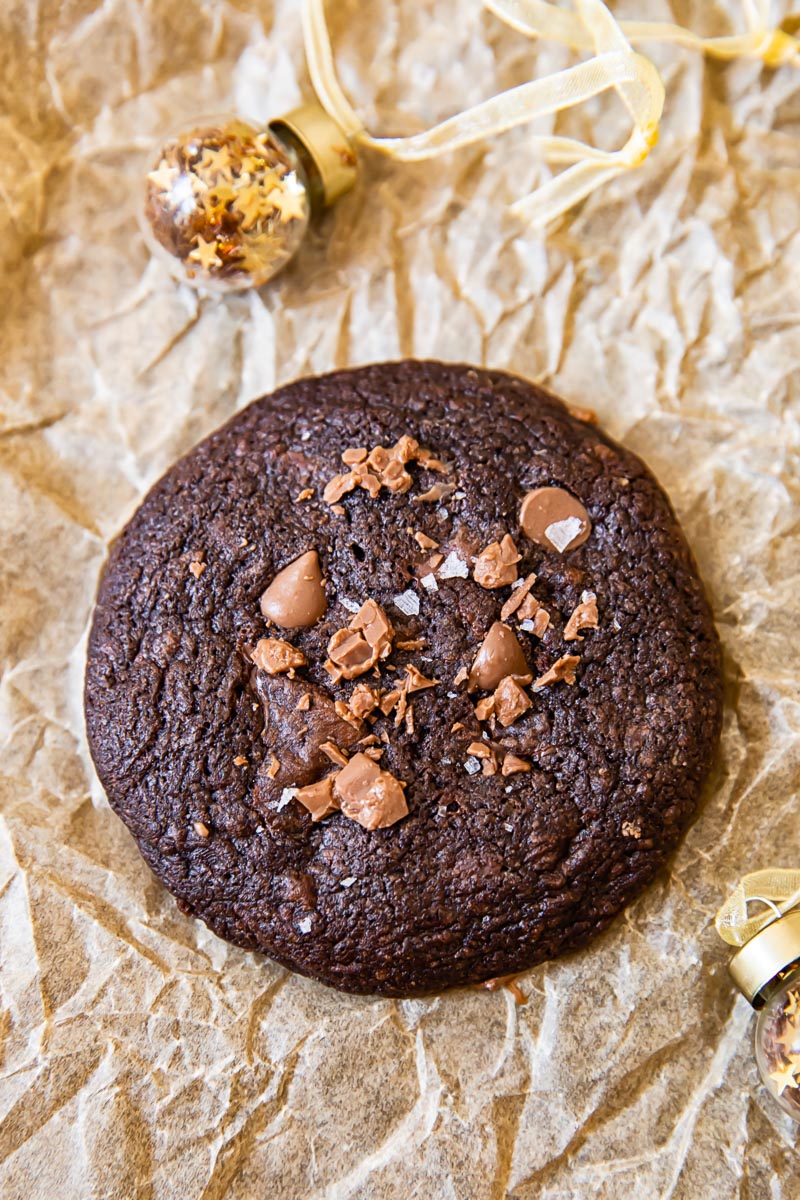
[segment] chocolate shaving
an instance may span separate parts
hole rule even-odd
[[[516,612],[530,592],[536,581],[537,577],[535,573],[530,573],[521,584],[512,591],[512,594],[502,607],[500,616],[502,621],[505,622]]]
[[[529,620],[535,617],[541,606],[538,600],[533,596],[529,594],[522,601],[517,612],[518,621]]]
[[[437,503],[450,497],[456,490],[457,485],[454,483],[447,482],[445,483],[435,483],[425,492],[420,494],[413,498],[413,503],[428,502],[432,502]]]
[[[405,434],[392,447],[375,446],[368,454],[364,448],[352,448],[344,451],[341,459],[351,468],[348,472],[335,475],[324,488],[323,499],[332,505],[357,487],[367,490],[372,498],[377,497],[383,487],[397,495],[408,491],[414,481],[405,466],[416,459],[425,468],[433,470],[447,470],[429,451],[421,448],[415,439]]]
[[[299,667],[306,665],[306,658],[302,651],[282,640],[273,638],[266,638],[258,641],[250,656],[255,666],[270,675],[290,672]]]
[[[473,572],[475,581],[486,589],[494,589],[513,583],[518,577],[517,563],[521,561],[521,557],[511,536],[506,533],[501,542],[493,542],[483,550],[476,559]]]
[[[488,758],[491,754],[491,750],[484,742],[478,741],[473,741],[467,748],[467,754],[480,758]]]
[[[333,791],[334,782],[337,772],[308,786],[295,790],[294,797],[311,813],[312,821],[316,822],[338,810],[339,802]]]
[[[379,703],[379,697],[376,691],[365,684],[358,684],[350,697],[349,704],[350,709],[356,718],[363,719],[373,712]]]
[[[442,681],[425,677],[415,666],[411,665],[406,668],[406,683],[407,691],[411,693],[436,686]]]
[[[504,757],[501,770],[502,775],[506,777],[518,773],[529,772],[532,768],[530,762],[512,753],[508,753]]]
[[[578,656],[565,655],[560,658],[542,675],[533,683],[533,691],[537,692],[548,685],[562,681],[570,685],[575,683],[577,665],[581,662]]]
[[[362,729],[362,722],[347,703],[338,699],[334,704],[335,711],[340,718],[345,721],[358,731]]]
[[[564,630],[563,636],[565,641],[584,641],[580,634],[581,629],[598,629],[598,612],[595,594],[587,591],[582,594],[581,601],[576,607],[570,617]]]
[[[349,760],[343,753],[340,748],[330,741],[326,741],[320,745],[319,749],[323,753],[333,762],[337,765],[342,767],[346,766]]]

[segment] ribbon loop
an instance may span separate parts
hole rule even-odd
[[[730,897],[717,913],[715,924],[719,936],[730,945],[741,947],[767,925],[800,904],[800,870],[766,869],[744,876]],[[759,902],[769,911],[750,916],[749,905]]]
[[[302,17],[307,59],[314,88],[323,107],[355,142],[400,161],[417,162],[450,152],[543,117],[564,111],[612,89],[624,103],[634,125],[628,140],[618,151],[607,152],[577,140],[541,134],[531,136],[530,141],[546,164],[569,164],[561,173],[512,205],[512,211],[539,225],[555,219],[599,187],[624,172],[639,167],[657,143],[665,90],[653,63],[633,50],[630,42],[653,41],[670,42],[725,59],[746,56],[760,58],[769,66],[800,62],[800,42],[783,31],[769,27],[769,0],[742,0],[747,32],[741,35],[705,39],[680,26],[663,22],[617,21],[602,0],[576,0],[574,12],[544,0],[484,0],[485,7],[512,28],[530,38],[548,37],[592,57],[577,65],[508,90],[467,109],[424,132],[408,137],[375,137],[367,131],[339,85],[325,15],[324,0],[303,0]]]

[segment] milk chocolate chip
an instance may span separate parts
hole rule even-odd
[[[284,628],[308,627],[316,623],[326,612],[327,602],[317,550],[310,550],[286,566],[277,574],[261,597],[260,606],[264,616]]]
[[[495,622],[491,627],[478,652],[469,675],[468,691],[474,691],[478,689],[493,690],[507,676],[513,675],[524,676],[529,675],[529,668],[521,645],[513,631],[506,625],[501,622]]]
[[[542,487],[528,493],[523,500],[520,512],[520,523],[524,532],[530,539],[538,544],[562,553],[577,548],[587,540],[592,530],[591,522],[585,507],[570,493],[559,487]]]

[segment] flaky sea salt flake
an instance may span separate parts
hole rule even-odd
[[[287,806],[296,795],[298,790],[296,787],[287,787],[282,790],[280,799],[276,807],[276,811],[280,811]]]
[[[440,579],[459,578],[467,578],[469,574],[468,564],[460,557],[456,551],[451,551],[440,567],[438,573]]]
[[[581,533],[583,528],[582,522],[576,517],[570,516],[560,521],[554,522],[545,529],[545,536],[560,553],[564,553]]]
[[[413,590],[409,589],[393,598],[393,603],[403,615],[418,615],[420,611],[420,601],[419,597]]]

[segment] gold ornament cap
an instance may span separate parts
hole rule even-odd
[[[331,205],[355,185],[358,175],[357,157],[352,142],[340,126],[318,104],[305,104],[270,122],[270,128],[277,136],[293,145],[309,173],[313,200],[327,207]]]
[[[760,995],[762,989],[791,964],[800,960],[800,910],[796,909],[770,923],[754,935],[731,959],[729,969],[733,980],[751,1004],[757,1008],[762,1006],[763,999]]]

